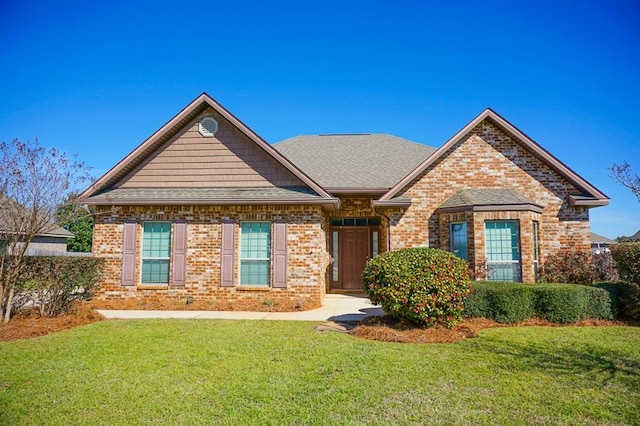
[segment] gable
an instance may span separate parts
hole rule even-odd
[[[173,138],[160,147],[119,182],[113,188],[164,188],[168,187],[191,188],[201,188],[294,187],[307,186],[299,178],[259,147],[212,108],[209,108],[188,124]],[[213,137],[204,137],[199,130],[199,122],[204,117],[214,117],[220,126]]]
[[[449,162],[453,165],[447,176],[452,182],[460,179],[464,182],[473,176],[487,174],[487,187],[497,187],[516,181],[512,178],[518,174],[525,174],[571,205],[595,206],[608,204],[608,197],[558,160],[547,151],[492,110],[487,109],[456,134],[432,155],[374,204],[381,205],[394,205],[394,199],[404,201],[402,195],[413,185],[443,162]]]
[[[79,196],[87,204],[129,205],[138,204],[283,204],[321,204],[332,208],[339,205],[339,200],[331,196],[320,186],[208,95],[204,92]],[[204,117],[214,117],[219,127],[210,138],[200,133],[199,121]]]
[[[398,197],[412,198],[412,203],[424,203],[420,198],[427,194],[433,204],[441,207],[444,202],[457,191],[466,190],[489,189],[493,190],[506,189],[513,189],[542,206],[557,206],[568,201],[571,195],[580,193],[580,189],[551,167],[488,120],[483,120],[442,154],[398,193]]]

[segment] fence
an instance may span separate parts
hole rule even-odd
[[[83,252],[71,252],[56,250],[47,249],[31,247],[28,247],[25,256],[56,256],[79,257],[91,257],[93,253]]]

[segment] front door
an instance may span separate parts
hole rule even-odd
[[[347,290],[362,290],[362,285],[361,274],[370,256],[370,252],[369,243],[370,239],[369,234],[369,229],[364,227],[354,228],[343,228],[342,232],[343,260],[343,271],[342,289]]]
[[[347,219],[332,219],[330,249],[333,261],[329,271],[330,285],[330,290],[362,291],[362,283],[361,276],[367,261],[378,253],[379,220],[375,218]]]

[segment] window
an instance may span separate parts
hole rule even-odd
[[[254,286],[270,286],[270,266],[271,244],[271,224],[268,222],[241,222],[241,229],[240,254],[240,284]]]
[[[379,252],[379,233],[376,231],[372,231],[371,239],[372,249],[372,257],[378,256]]]
[[[451,223],[450,228],[450,251],[460,258],[466,260],[468,259],[467,227],[467,224],[463,222],[464,223]]]
[[[332,255],[333,259],[332,270],[332,281],[338,281],[339,275],[339,231],[332,231]]]
[[[534,272],[535,282],[538,282],[539,278],[539,226],[538,222],[534,221],[533,224],[533,246],[534,268]]]
[[[171,223],[165,222],[145,222],[143,229],[142,268],[142,284],[169,284],[169,279],[170,252],[171,238]]]
[[[487,279],[493,281],[521,281],[520,258],[520,241],[518,221],[487,221],[485,224],[485,241],[487,265]]]
[[[381,221],[377,218],[332,218],[330,221],[331,226],[379,226]]]

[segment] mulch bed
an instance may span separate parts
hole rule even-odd
[[[357,326],[350,330],[350,334],[360,338],[386,342],[413,343],[449,343],[476,337],[482,329],[488,328],[505,327],[538,326],[568,327],[632,325],[619,321],[609,321],[593,319],[580,321],[574,324],[559,324],[540,319],[531,319],[524,322],[511,324],[502,324],[486,318],[474,318],[466,319],[452,330],[440,325],[428,328],[418,326],[406,321],[401,321],[388,317],[369,317],[360,322]]]
[[[92,310],[88,305],[83,303],[76,306],[74,310],[66,315],[51,318],[41,317],[37,310],[22,311],[18,313],[6,324],[0,324],[0,341],[6,341],[32,338],[76,327],[103,320],[101,316]]]
[[[594,320],[585,320],[572,325],[557,324],[538,319],[534,319],[515,324],[500,324],[488,319],[480,318],[467,319],[452,330],[442,326],[427,328],[416,326],[408,322],[398,321],[388,317],[369,317],[345,331],[359,338],[388,342],[417,343],[448,343],[476,337],[481,329],[499,327],[538,326],[603,326],[626,325],[640,326],[638,322],[629,322]],[[41,317],[37,311],[23,311],[14,316],[8,324],[0,324],[0,341],[5,341],[32,338],[84,325],[103,320],[101,316],[93,310],[93,306],[87,302],[78,305],[74,311],[66,315],[52,318]]]

